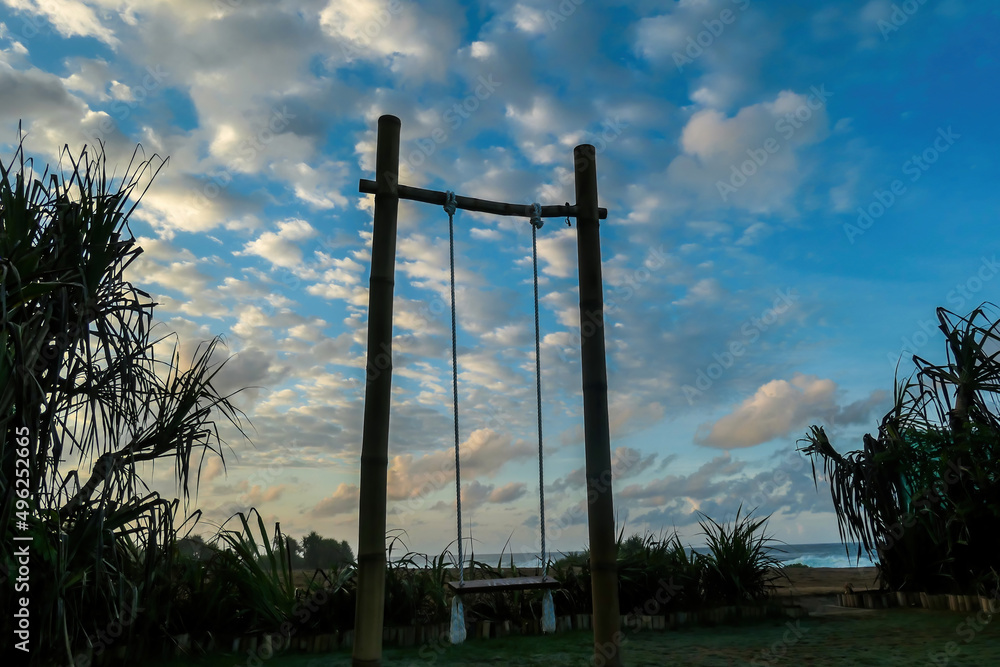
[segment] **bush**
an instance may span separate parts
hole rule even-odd
[[[619,613],[660,614],[677,610],[693,610],[703,606],[763,601],[773,588],[773,582],[783,576],[781,561],[770,554],[779,550],[770,545],[776,541],[764,534],[768,517],[754,519],[749,515],[741,517],[741,505],[732,525],[720,524],[706,516],[700,524],[710,553],[702,555],[683,545],[678,534],[634,534],[625,539],[623,529],[618,538]],[[563,585],[554,595],[558,614],[592,613],[589,549],[582,553],[563,557],[553,565],[551,572]]]
[[[766,598],[775,580],[784,576],[780,560],[770,554],[774,551],[781,551],[767,545],[776,541],[764,534],[768,517],[753,519],[750,514],[740,518],[741,505],[732,524],[720,524],[706,516],[700,524],[707,539],[708,554],[704,559],[704,591],[708,599],[731,604],[760,601]]]
[[[988,316],[985,303],[964,317],[939,307],[936,314],[946,343],[945,362],[937,365],[914,355],[915,375],[904,382],[894,380],[894,404],[882,418],[875,436],[864,434],[861,449],[842,455],[835,449],[823,428],[814,424],[804,439],[803,452],[820,459],[829,482],[842,542],[858,542],[857,557],[863,552],[878,563],[881,584],[891,589],[922,590],[937,593],[972,593],[995,565],[1000,547],[1000,384],[1000,356],[995,352],[1000,344],[1000,319]],[[818,484],[815,462],[812,475]]]

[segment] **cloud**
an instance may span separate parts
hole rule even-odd
[[[94,10],[85,3],[75,0],[6,0],[6,4],[17,10],[44,16],[60,34],[66,37],[93,37],[110,46],[119,44],[112,31],[101,22]]]
[[[549,27],[544,14],[541,10],[528,6],[522,3],[518,3],[512,9],[510,13],[510,17],[517,29],[532,34],[541,33]]]
[[[360,493],[359,486],[352,484],[340,483],[333,493],[319,501],[309,513],[315,517],[329,517],[357,512]]]
[[[703,498],[712,496],[724,490],[726,482],[724,478],[736,474],[745,468],[745,462],[736,461],[726,452],[701,465],[691,474],[686,476],[672,475],[646,483],[634,484],[622,488],[617,494],[622,499],[640,501],[638,506],[661,506],[679,498]]]
[[[201,233],[221,227],[231,230],[253,228],[259,225],[251,212],[258,199],[257,195],[244,195],[229,188],[218,190],[206,190],[206,183],[213,183],[190,175],[168,172],[160,175],[152,187],[143,197],[141,206],[134,212],[134,217],[151,225],[161,239],[173,239],[178,232]],[[215,193],[212,197],[206,196],[207,192]]]
[[[440,77],[446,66],[446,58],[458,44],[458,37],[451,23],[451,16],[446,13],[441,14],[407,3],[392,2],[388,3],[377,0],[354,0],[350,2],[331,0],[319,14],[319,24],[324,32],[335,39],[339,47],[335,61],[349,63],[356,59],[374,60],[388,65],[391,70],[412,77]]]
[[[463,484],[461,494],[463,510],[472,510],[487,504],[505,504],[513,502],[525,496],[527,492],[527,484],[519,482],[512,482],[499,487],[492,484],[484,484],[477,480]],[[450,510],[454,507],[453,499],[449,501],[440,501],[431,506],[431,510],[445,509]]]
[[[463,508],[471,510],[481,505],[487,498],[494,488],[492,485],[488,486],[483,484],[476,479],[471,482],[462,485],[461,496]]]
[[[303,254],[299,242],[307,240],[316,236],[317,232],[308,222],[298,219],[293,219],[278,222],[278,232],[266,232],[254,241],[247,243],[242,251],[233,252],[237,256],[255,255],[266,259],[274,265],[289,268],[295,268],[301,266],[303,259]]]
[[[272,173],[287,182],[299,199],[318,209],[346,208],[349,200],[341,193],[349,179],[351,165],[344,162],[326,161],[315,167],[301,161],[283,160],[272,165]]]
[[[609,427],[611,438],[616,439],[621,438],[633,433],[640,432],[660,421],[666,415],[666,410],[663,404],[654,399],[640,401],[636,401],[636,394],[619,391],[612,396],[609,408]],[[563,446],[584,442],[584,431],[582,426],[577,426],[562,433],[560,437],[560,442]]]
[[[805,147],[824,141],[829,133],[826,99],[834,94],[820,86],[805,92],[782,91],[772,100],[743,107],[732,118],[717,109],[703,109],[693,113],[681,133],[682,153],[669,164],[667,175],[672,184],[694,198],[693,204],[712,207],[731,206],[758,213],[790,212],[791,201],[805,175],[800,154]]]
[[[639,19],[632,28],[634,53],[673,74],[680,73],[691,91],[690,98],[699,104],[724,108],[755,89],[765,58],[783,42],[782,30],[787,19],[779,13],[758,11],[750,2],[731,2],[724,0],[694,0],[670,3],[668,11]]]
[[[236,505],[247,508],[258,506],[262,503],[275,501],[281,498],[288,485],[284,484],[274,485],[251,484],[248,480],[242,480],[234,485],[218,485],[213,487],[213,495],[222,496],[237,497]]]
[[[641,56],[653,60],[669,59],[674,51],[682,50],[686,45],[685,40],[689,33],[689,27],[684,25],[678,16],[668,14],[640,19],[636,27],[636,49]]]
[[[612,473],[614,482],[618,483],[630,478],[639,476],[653,465],[658,457],[656,453],[645,455],[636,449],[619,445],[612,453]],[[547,494],[560,495],[568,490],[585,492],[586,488],[585,468],[582,467],[574,470],[565,476],[548,485],[546,489]]]
[[[558,231],[540,237],[537,242],[539,259],[541,260],[543,273],[558,278],[571,278],[577,274],[577,242],[575,230],[562,228],[558,228]]]
[[[202,481],[209,482],[223,474],[225,471],[224,463],[222,458],[215,456],[211,456],[205,463],[201,469],[199,479]]]
[[[23,71],[11,68],[2,60],[4,52],[0,51],[0,88],[4,93],[0,98],[0,118],[8,123],[24,119],[30,134],[41,134],[45,140],[45,147],[40,147],[34,137],[29,147],[37,150],[41,149],[54,155],[72,137],[84,138],[79,134],[81,122],[87,113],[87,105],[68,90],[64,81],[55,75],[34,68]]]
[[[725,294],[725,290],[716,278],[704,278],[699,280],[689,287],[686,292],[684,298],[674,301],[672,305],[681,306],[688,306],[694,304],[705,304],[717,301]]]
[[[491,503],[501,504],[512,502],[524,496],[527,492],[527,484],[519,482],[511,482],[507,484],[496,488],[491,491],[487,499]]]
[[[726,449],[750,447],[786,436],[812,423],[823,421],[844,425],[859,423],[867,419],[874,409],[885,402],[887,395],[884,391],[874,391],[869,397],[856,401],[845,407],[838,406],[836,396],[838,388],[835,382],[812,375],[797,374],[790,380],[773,380],[760,387],[753,396],[745,400],[730,413],[711,423],[701,424],[694,439],[697,444]]]
[[[394,455],[389,463],[388,480],[388,497],[392,500],[402,500],[424,496],[454,484],[454,450],[449,448],[435,451],[417,458],[410,454]],[[526,441],[513,441],[509,435],[500,434],[488,429],[480,429],[473,432],[460,447],[461,455],[462,475],[468,479],[483,477],[494,477],[506,464],[532,458],[538,453],[533,445]],[[491,488],[483,494],[488,495]]]
[[[816,490],[807,458],[792,447],[777,452],[766,460],[752,465],[748,462],[735,460],[727,452],[703,464],[691,473],[670,475],[644,483],[627,486],[616,493],[618,507],[625,511],[631,510],[632,523],[655,532],[667,527],[692,526],[702,519],[702,513],[720,522],[730,520],[741,505],[745,514],[752,511],[758,517],[781,512],[785,526],[793,525],[791,519],[798,516],[807,517],[807,521],[815,521],[817,516],[832,511],[832,504],[822,485]],[[670,467],[679,465],[675,459]]]
[[[868,397],[860,399],[840,408],[835,414],[827,417],[827,421],[832,425],[842,426],[846,425],[861,424],[869,420],[874,411],[881,408],[887,408],[891,398],[889,392],[882,390],[874,390]]]

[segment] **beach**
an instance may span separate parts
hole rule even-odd
[[[775,581],[779,595],[805,596],[842,594],[847,583],[856,591],[879,588],[876,579],[877,571],[876,567],[832,568],[791,567],[783,569],[788,579],[780,578]]]

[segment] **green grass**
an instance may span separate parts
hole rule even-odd
[[[891,609],[855,616],[807,618],[797,622],[798,637],[790,629],[797,621],[771,621],[736,626],[704,627],[679,631],[627,631],[623,651],[624,664],[631,667],[660,666],[722,667],[755,665],[822,666],[867,665],[885,667],[942,664],[949,641],[959,650],[946,661],[950,667],[993,665],[1000,654],[1000,627],[988,623],[976,632],[968,625],[969,613]],[[411,649],[386,649],[383,662],[385,666],[500,665],[559,667],[591,665],[591,633],[576,631],[548,637],[515,637],[487,640],[472,640],[460,646],[427,646]],[[284,655],[261,661],[269,667],[347,667],[350,663],[350,652],[341,651],[330,654]],[[189,665],[218,667],[249,664],[245,656],[215,656],[200,661],[188,660],[155,663],[155,667],[178,667]],[[782,656],[764,654],[772,645],[780,649],[786,636],[790,639]],[[943,656],[933,663],[930,654]]]

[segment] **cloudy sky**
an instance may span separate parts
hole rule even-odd
[[[356,544],[372,198],[358,193],[358,178],[373,178],[376,118],[387,113],[402,118],[402,182],[500,201],[557,204],[573,200],[572,149],[583,142],[596,145],[601,203],[610,213],[602,228],[616,511],[629,532],[677,528],[695,544],[699,511],[722,521],[742,503],[771,514],[774,535],[790,543],[837,541],[829,490],[815,491],[808,462],[793,450],[811,424],[824,424],[841,450],[854,449],[887,408],[896,360],[918,353],[940,361],[945,351],[932,319],[938,305],[964,314],[997,294],[996,219],[1000,9],[970,0],[793,3],[759,0],[457,2],[444,0],[4,0],[0,4],[0,150],[10,156],[22,122],[28,150],[45,163],[100,140],[120,166],[135,148],[169,158],[131,221],[145,252],[130,278],[155,296],[162,333],[176,330],[185,356],[201,341],[223,334],[233,356],[222,375],[223,388],[253,387],[235,399],[251,418],[253,444],[231,437],[225,472],[217,458],[204,462],[198,504],[211,522],[252,506],[294,536],[312,530]],[[527,220],[458,212],[456,223],[464,516],[480,552],[536,549],[538,524],[530,244]],[[390,528],[406,528],[410,548],[436,553],[455,537],[448,303],[447,216],[436,206],[403,202],[399,212],[389,484]],[[551,547],[576,550],[586,543],[575,228],[551,218],[539,233],[547,514]],[[168,465],[154,473],[154,487],[174,496]]]

